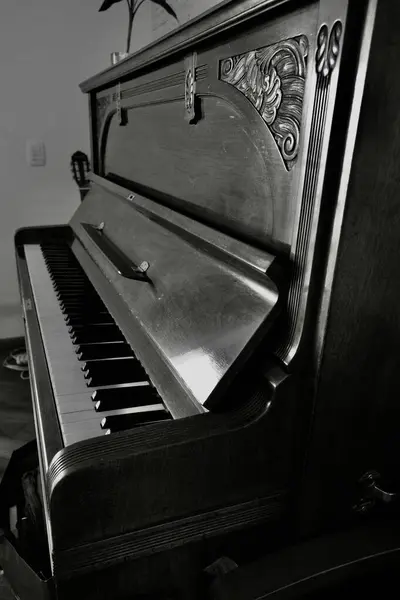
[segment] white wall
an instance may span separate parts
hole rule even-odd
[[[78,86],[81,81],[109,66],[111,51],[124,51],[127,29],[125,2],[113,6],[106,13],[98,13],[102,0],[0,0],[0,260],[0,338],[22,335],[23,331],[14,257],[13,236],[16,229],[23,226],[67,222],[79,203],[79,192],[70,172],[69,165],[71,155],[77,148],[89,153],[89,140],[87,99],[80,91]],[[149,2],[140,7],[134,27],[131,51],[135,51],[176,26],[174,20],[152,10]],[[171,0],[181,23],[216,4],[215,0]],[[47,163],[45,167],[29,167],[26,162],[26,143],[28,139],[42,140],[46,143]]]
[[[170,6],[174,9],[179,21],[179,25],[182,25],[188,21],[198,16],[209,9],[220,3],[221,0],[168,0]],[[177,25],[177,21],[159,6],[155,4],[151,4],[151,19],[153,35],[153,39],[157,39],[173,30]]]
[[[111,51],[125,50],[126,22],[126,7],[122,4],[113,6],[107,13],[97,13],[102,0],[1,0],[0,5],[0,292],[0,339],[23,334],[13,248],[13,232],[21,226],[67,222],[79,203],[79,193],[69,168],[70,156],[77,148],[89,153],[87,98],[80,92],[78,85],[84,79],[109,66]],[[47,165],[43,167],[28,167],[25,156],[25,145],[28,138],[44,140],[47,151]],[[150,41],[150,10],[143,6],[140,13],[140,27],[136,28],[133,43],[133,50]]]

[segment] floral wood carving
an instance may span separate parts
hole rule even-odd
[[[306,60],[308,49],[308,42],[306,36],[302,35],[298,37],[282,41],[276,44],[226,59],[221,62],[220,79],[234,86],[247,97],[257,110],[271,131],[287,169],[291,169],[295,163],[298,154],[302,109],[305,85],[306,67]]]

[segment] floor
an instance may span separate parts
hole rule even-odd
[[[21,380],[19,372],[9,370],[3,367],[3,361],[13,349],[24,345],[23,339],[12,339],[8,340],[0,340],[0,480],[3,474],[9,459],[14,449],[33,439],[35,435],[32,411],[29,380]],[[14,598],[1,574],[0,577],[0,600],[10,600]]]

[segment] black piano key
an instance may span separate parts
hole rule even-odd
[[[68,309],[72,312],[73,308],[75,309],[74,312],[80,311],[82,313],[86,311],[80,309],[89,303],[89,306],[91,306],[91,310],[86,310],[87,313],[93,313],[97,312],[102,308],[96,301],[90,302],[90,298],[85,295],[81,297],[76,296],[72,299],[68,300],[61,298],[58,300],[60,307],[62,306]]]
[[[79,307],[74,310],[71,310],[67,318],[69,319],[86,318],[90,317],[90,315],[101,315],[105,316],[110,317],[110,314],[103,305],[95,308],[85,307]]]
[[[77,282],[84,282],[88,281],[87,279],[78,268],[74,268],[70,266],[66,265],[61,265],[57,266],[47,263],[48,268],[51,270],[51,277],[62,282],[66,282],[67,278]]]
[[[167,420],[171,418],[169,413],[163,409],[145,412],[140,412],[127,415],[115,415],[102,418],[100,425],[102,429],[108,430],[112,433],[125,430],[159,421]]]
[[[91,343],[104,342],[110,342],[123,341],[124,337],[119,328],[114,324],[109,325],[103,325],[88,327],[77,328],[71,337],[73,343],[78,345]]]
[[[84,280],[82,281],[74,279],[71,282],[70,277],[63,279],[55,278],[53,285],[55,286],[56,290],[65,293],[77,289],[82,290],[86,290],[90,291],[94,296],[97,293],[89,286],[87,281]]]
[[[156,391],[151,385],[146,386],[136,386],[116,388],[96,390],[92,393],[92,399],[95,403],[95,410],[98,412],[150,405],[162,403]]]
[[[56,276],[56,272],[55,274],[53,270],[53,277],[55,281],[55,285],[60,289],[66,290],[75,287],[85,287],[92,290],[94,292],[93,288],[91,288],[90,282],[86,279],[82,277],[79,277],[67,270],[65,273],[65,277]]]
[[[65,301],[61,300],[59,303],[60,307],[70,312],[71,313],[75,312],[88,313],[97,311],[97,309],[100,309],[100,305],[95,302],[91,303],[85,298],[80,299],[76,299],[72,301]]]
[[[50,277],[54,280],[57,280],[61,284],[67,284],[68,282],[75,283],[84,283],[89,281],[77,270],[69,269],[71,268],[56,269],[50,265],[51,271]]]
[[[76,324],[81,325],[89,322],[96,317],[96,320],[100,319],[103,322],[110,319],[110,315],[104,311],[92,310],[94,311],[79,311],[71,312],[67,315],[65,317],[66,324],[71,326]]]
[[[73,296],[69,298],[66,297],[65,299],[61,298],[59,301],[59,304],[70,308],[75,307],[78,311],[85,307],[94,309],[98,307],[102,307],[103,305],[100,300],[94,297],[93,298],[87,295],[83,295],[79,297],[77,296]]]
[[[67,328],[70,334],[73,335],[75,331],[83,331],[86,327],[92,328],[105,327],[114,326],[115,324],[111,318],[109,318],[108,321],[97,320],[92,320],[92,322],[82,322],[78,324],[71,325],[67,325]]]
[[[56,293],[57,301],[58,299],[59,304],[63,303],[65,305],[70,305],[73,303],[77,303],[81,304],[90,302],[94,308],[94,306],[99,305],[100,307],[99,301],[96,297],[91,295],[84,291],[82,292],[73,292],[66,294]]]
[[[91,363],[102,363],[104,369],[112,368],[112,365],[117,361],[136,360],[132,352],[130,355],[124,356],[102,358],[98,358],[90,360],[82,361],[81,367],[81,371],[88,374],[86,375],[90,377],[90,367]]]
[[[98,306],[94,304],[90,309],[90,304],[88,304],[83,300],[80,302],[70,302],[66,303],[64,302],[60,302],[61,311],[68,315],[79,312],[88,314],[97,310]]]
[[[95,298],[96,296],[90,288],[86,285],[77,285],[65,286],[56,285],[56,296],[66,298],[73,296],[80,295],[85,295],[83,294],[89,295]]]
[[[67,263],[60,263],[56,264],[46,261],[46,264],[51,271],[52,276],[56,278],[60,277],[60,279],[64,280],[64,276],[67,274],[74,278],[75,278],[81,281],[87,281],[87,280],[80,270],[72,265]]]
[[[105,366],[104,361],[89,361],[87,364],[87,369],[84,373],[88,386],[95,387],[111,385],[116,385],[124,383],[134,383],[148,380],[145,372],[138,359],[132,358],[133,359],[113,360],[109,360]]]
[[[103,312],[98,312],[94,311],[86,314],[77,315],[77,314],[65,317],[65,321],[69,331],[73,331],[74,327],[83,327],[87,325],[113,324],[114,322],[111,316],[107,313]]]
[[[87,282],[80,277],[75,276],[71,271],[67,271],[59,274],[53,272],[50,276],[50,280],[51,279],[54,286],[59,289],[67,289],[68,284],[75,285],[79,285],[84,284]]]
[[[93,344],[87,344],[77,348],[76,351],[78,360],[86,362],[89,361],[130,357],[135,357],[133,352],[128,343],[120,341],[122,342],[109,342]]]
[[[63,303],[64,305],[69,306],[73,304],[81,305],[90,304],[93,309],[97,306],[104,306],[100,303],[99,299],[84,292],[82,293],[60,294],[59,293],[58,298],[59,304]]]

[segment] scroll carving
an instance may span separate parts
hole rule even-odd
[[[333,26],[328,40],[328,28],[326,24],[322,25],[319,31],[317,39],[316,66],[317,73],[322,75],[324,77],[328,77],[335,67],[340,48],[340,40],[342,32],[342,25],[340,21],[336,21]]]
[[[306,36],[302,35],[298,37],[282,41],[276,44],[223,60],[220,66],[220,79],[234,86],[246,96],[260,114],[272,133],[285,165],[289,171],[296,162],[299,148],[300,128],[305,85],[306,67],[306,60],[308,49],[308,41]]]

